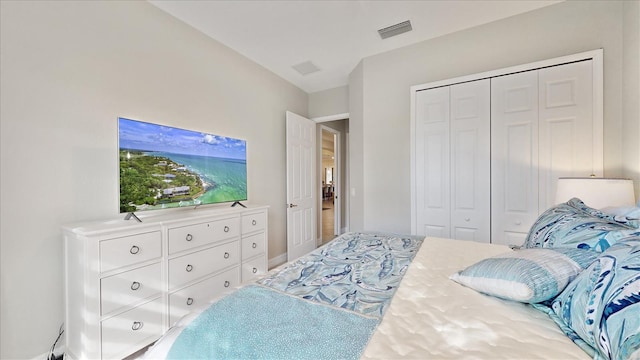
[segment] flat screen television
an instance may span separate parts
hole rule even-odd
[[[234,205],[247,199],[246,141],[239,139],[134,120],[123,118],[118,118],[120,210],[122,214],[150,210],[203,205],[230,202]]]

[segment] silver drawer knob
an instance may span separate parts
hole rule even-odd
[[[257,243],[254,242],[252,245],[252,248],[255,248],[253,249],[257,248]]]
[[[189,306],[193,304],[194,300],[193,298],[189,297],[186,302],[187,305]]]
[[[469,222],[470,220],[470,218],[465,218],[464,220],[465,222]]]
[[[134,321],[132,326],[132,330],[136,331],[142,328],[143,326],[143,322]]]
[[[252,219],[252,225],[254,225],[254,227],[257,223],[258,222],[254,219],[253,221]]]
[[[230,282],[229,281],[225,281],[224,283],[224,287],[226,288],[230,286]]]
[[[135,291],[139,289],[141,285],[139,282],[135,281],[131,284],[131,290]]]
[[[134,245],[133,245],[130,250],[130,253],[134,255],[138,253],[139,253],[140,249],[138,246]]]
[[[224,232],[229,232],[230,228],[227,226],[224,227]]]
[[[193,235],[191,234],[187,234],[185,238],[186,241],[191,241],[193,239]]]
[[[230,257],[230,254],[227,252],[224,253],[224,258],[227,259]]]
[[[186,271],[189,272],[191,272],[193,270],[193,266],[189,264],[186,266]]]
[[[256,274],[258,271],[258,269],[254,267],[252,270],[253,274]]]

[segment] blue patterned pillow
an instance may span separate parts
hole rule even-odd
[[[640,228],[640,199],[639,204],[635,206],[614,207],[610,207],[602,209],[605,214],[613,216],[616,221],[624,223],[636,228]]]
[[[588,207],[580,199],[574,198],[567,202],[553,207],[544,212],[531,227],[525,242],[525,248],[581,248],[590,249],[602,252],[612,245],[635,235],[640,235],[640,229],[625,223],[617,222],[613,215],[608,215],[598,210]]]
[[[485,294],[505,299],[528,303],[537,303],[553,298],[558,294],[585,268],[600,254],[587,249],[525,249],[511,252],[485,259],[457,273],[450,276],[451,279],[463,285]]]
[[[552,303],[553,310],[560,320],[605,358],[612,359],[627,359],[640,357],[640,236],[614,245],[605,251],[564,290]]]

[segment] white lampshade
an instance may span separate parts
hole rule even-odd
[[[583,201],[587,206],[598,209],[609,207],[634,206],[635,201],[633,181],[629,179],[599,178],[593,177],[582,178],[572,177],[558,178],[556,197],[556,204],[565,202],[575,197]]]

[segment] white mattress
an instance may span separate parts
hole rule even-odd
[[[384,317],[363,353],[362,359],[589,359],[590,357],[570,340],[547,315],[526,305],[485,296],[452,281],[448,278],[451,274],[487,257],[510,251],[507,246],[486,244],[439,238],[427,238],[409,268]],[[164,358],[176,337],[187,324],[198,315],[200,311],[188,315],[177,323],[144,357],[151,359]]]
[[[427,238],[409,268],[386,313],[364,352],[363,359],[394,359],[398,358],[435,359],[590,359],[588,355],[570,340],[547,315],[524,304],[502,300],[480,294],[448,279],[449,275],[487,257],[510,251],[506,246],[437,238]]]

